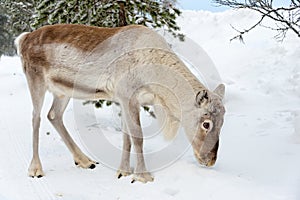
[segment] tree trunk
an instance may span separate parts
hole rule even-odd
[[[118,2],[118,3],[120,7],[119,14],[119,27],[124,26],[128,25],[127,24],[126,17],[125,5],[125,2],[121,1]]]

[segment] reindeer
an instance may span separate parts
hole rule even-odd
[[[18,54],[21,58],[23,70],[26,76],[33,104],[32,124],[33,128],[33,156],[28,171],[28,176],[41,178],[44,174],[39,156],[39,138],[40,116],[46,90],[53,94],[53,103],[47,117],[55,128],[72,154],[76,165],[83,168],[95,168],[97,163],[84,154],[72,139],[63,123],[63,114],[70,98],[86,100],[93,100],[102,99],[116,102],[120,105],[122,112],[123,149],[121,163],[117,174],[118,178],[132,174],[130,166],[130,151],[133,143],[137,158],[137,164],[134,171],[133,180],[144,182],[153,181],[153,177],[146,169],[143,153],[143,137],[139,115],[140,107],[146,105],[153,105],[157,119],[163,128],[162,131],[167,139],[172,139],[177,134],[180,124],[183,128],[193,148],[196,159],[201,165],[210,166],[214,165],[216,161],[219,142],[219,136],[223,121],[225,111],[222,101],[225,89],[222,83],[213,91],[209,91],[189,70],[170,48],[164,39],[154,31],[143,26],[134,25],[116,28],[103,28],[80,25],[64,25],[45,26],[30,33],[23,33],[15,41]]]

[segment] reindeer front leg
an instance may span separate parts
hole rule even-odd
[[[134,146],[137,158],[137,164],[134,171],[134,177],[133,175],[132,183],[136,181],[139,181],[145,183],[149,181],[153,181],[153,178],[146,168],[143,153],[143,136],[140,121],[139,113],[140,107],[138,102],[134,100],[130,100],[132,101],[123,102],[122,107],[122,114],[128,131],[132,139]]]
[[[144,158],[143,153],[143,138],[142,138],[139,136],[132,136],[133,144],[134,142],[135,151],[137,155],[137,163],[132,181],[131,183],[138,181],[145,183],[149,181],[153,181],[153,177],[152,176],[147,170],[145,166]]]
[[[117,173],[117,177],[120,178],[123,176],[127,176],[133,173],[130,167],[130,159],[131,145],[131,141],[129,133],[127,128],[126,123],[123,116],[122,117],[122,123],[123,141],[123,147],[121,163],[119,169]]]

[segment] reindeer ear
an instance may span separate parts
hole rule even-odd
[[[196,102],[198,106],[199,104],[199,106],[204,103],[208,102],[209,97],[208,96],[208,92],[205,90],[201,90],[203,91],[198,92],[196,96]]]
[[[220,95],[221,99],[223,99],[225,94],[225,85],[223,84],[219,84],[221,85],[218,85],[216,89],[214,90],[214,94],[215,92],[219,97]]]

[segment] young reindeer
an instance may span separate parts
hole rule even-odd
[[[88,100],[103,99],[118,102],[122,110],[123,151],[120,167],[117,174],[118,178],[130,174],[130,154],[132,141],[137,155],[137,164],[134,171],[133,181],[137,180],[143,182],[153,181],[152,175],[146,170],[143,153],[143,136],[139,116],[140,106],[153,104],[158,121],[162,125],[165,136],[171,140],[176,134],[181,123],[193,148],[195,156],[199,163],[206,166],[213,166],[216,160],[219,141],[219,136],[225,111],[222,102],[225,88],[223,84],[219,85],[213,92],[206,89],[171,50],[163,38],[155,32],[143,26],[131,26],[116,28],[102,28],[80,25],[52,25],[43,27],[30,33],[23,33],[16,40],[17,51],[21,58],[23,69],[27,79],[33,104],[33,157],[29,169],[29,177],[40,177],[44,176],[39,156],[39,137],[40,115],[46,90],[50,91],[54,95],[53,103],[48,115],[49,119],[73,155],[75,164],[83,168],[95,168],[96,162],[92,160],[83,153],[71,138],[63,123],[62,117],[70,98]]]

